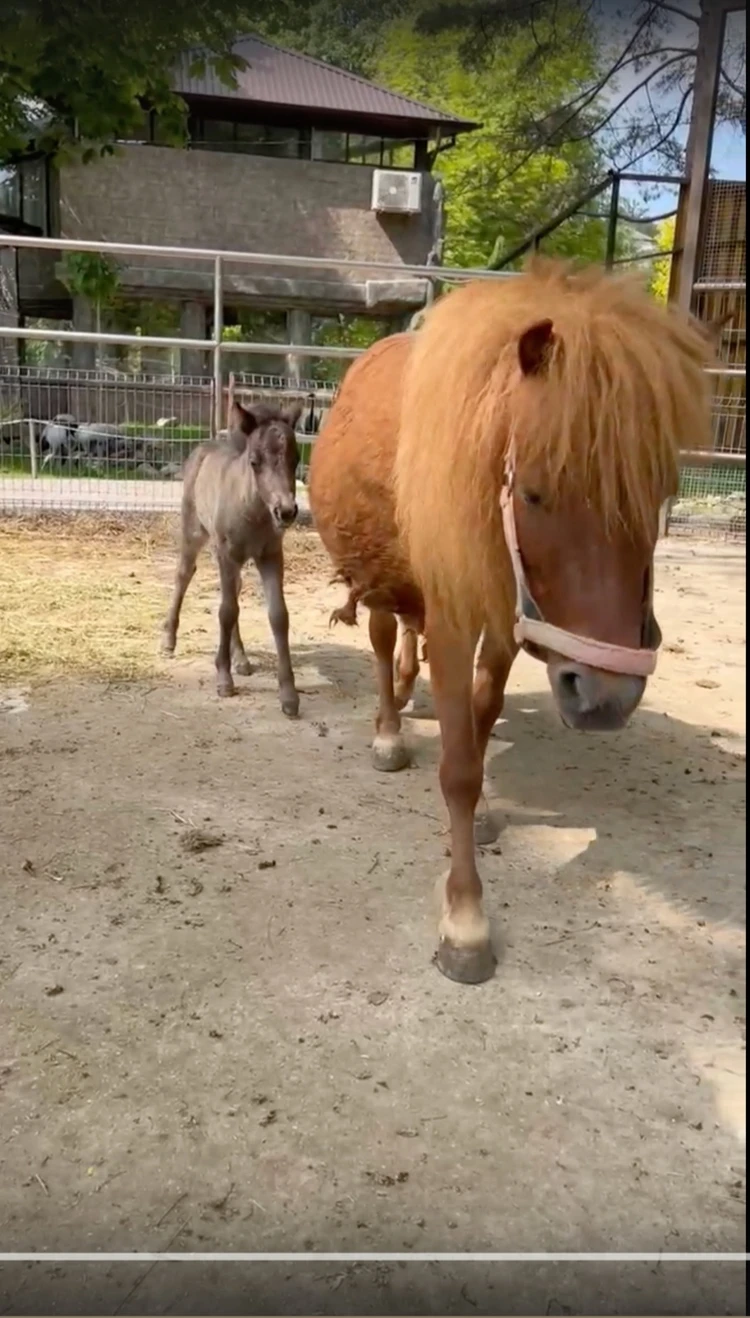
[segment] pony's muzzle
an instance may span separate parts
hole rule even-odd
[[[289,501],[279,502],[274,508],[274,514],[279,524],[284,527],[292,526],[298,515],[298,505],[294,499]]]
[[[645,677],[610,673],[565,659],[551,659],[548,666],[550,684],[563,721],[571,729],[583,731],[615,731],[624,727],[642,699],[646,685]]]

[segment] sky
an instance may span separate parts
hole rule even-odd
[[[721,125],[715,130],[711,163],[712,170],[718,177],[737,180],[746,180],[746,135],[730,125]],[[597,19],[604,38],[614,51],[620,53],[634,29],[635,0],[599,0]],[[671,46],[691,46],[695,45],[696,25],[690,19],[670,10],[665,18],[668,24],[664,34],[664,44]],[[725,47],[746,39],[746,10],[728,14]],[[644,71],[634,72],[628,68],[621,74],[617,84],[611,88],[609,93],[613,101],[627,92],[629,83],[634,84],[642,79]],[[699,0],[675,0],[675,7],[697,16],[699,12]],[[629,108],[640,106],[648,113],[646,91],[636,93]],[[644,172],[649,169],[649,162],[644,160],[635,168]],[[687,125],[679,135],[684,143],[687,135]],[[656,106],[660,110],[669,106],[663,101]]]

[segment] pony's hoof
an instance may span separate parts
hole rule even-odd
[[[298,718],[300,705],[299,696],[295,693],[296,695],[281,699],[281,706],[282,712],[287,718],[294,719]]]
[[[233,665],[235,674],[241,676],[251,676],[254,671],[254,667],[246,657],[239,660]]]
[[[372,746],[372,761],[375,768],[383,772],[397,772],[407,767],[410,762],[410,754],[403,737],[399,734],[395,736],[376,736]]]
[[[475,844],[481,847],[490,845],[497,841],[500,831],[499,825],[494,815],[490,812],[475,815],[474,828],[474,834]]]
[[[173,657],[174,655],[176,642],[175,643],[175,638],[165,634],[160,638],[159,649],[161,654],[165,657]]]
[[[220,680],[217,686],[217,693],[220,698],[229,698],[235,696],[236,690],[234,684],[231,679]]]
[[[435,963],[442,974],[455,982],[467,984],[478,984],[486,982],[494,976],[497,963],[490,941],[475,946],[463,947],[456,946],[445,939],[441,939],[434,957]]]

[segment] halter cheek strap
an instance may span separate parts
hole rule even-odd
[[[500,496],[505,538],[512,562],[516,584],[516,616],[514,638],[520,647],[536,657],[534,646],[590,667],[622,675],[648,677],[655,671],[658,651],[662,637],[652,609],[653,589],[653,571],[649,569],[644,605],[645,613],[644,648],[636,649],[614,645],[572,633],[546,622],[530,591],[518,542],[513,497],[515,466],[512,446],[506,460],[505,479]]]

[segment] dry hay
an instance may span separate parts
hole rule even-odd
[[[177,545],[178,518],[173,515],[117,516],[88,513],[0,517],[0,681],[29,683],[67,676],[117,682],[165,676],[169,668],[158,654],[158,635],[168,601]],[[217,599],[216,574],[208,560],[187,596],[180,638],[180,656],[202,655],[213,646]],[[316,579],[326,572],[326,558],[316,534],[299,529],[287,534],[287,579],[290,585]]]

